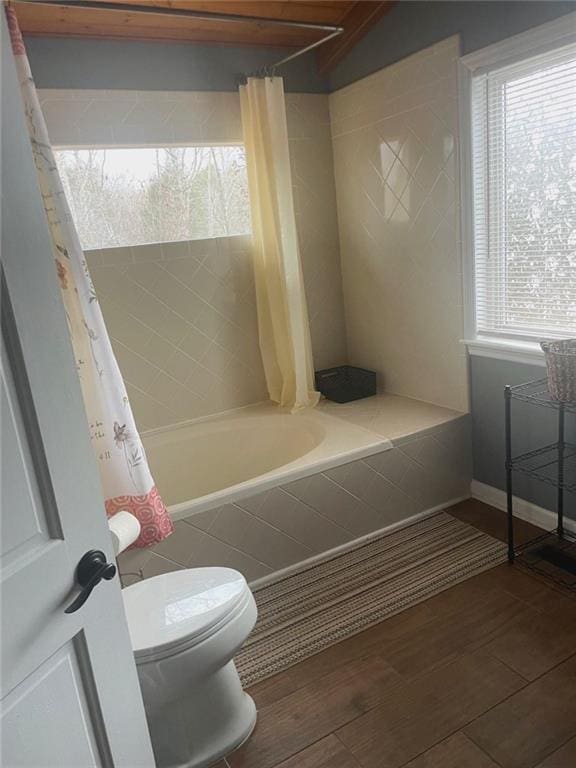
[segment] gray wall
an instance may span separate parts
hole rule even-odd
[[[545,368],[481,357],[471,356],[471,400],[473,435],[473,476],[477,481],[505,490],[504,450],[505,440],[503,391],[506,384],[514,385],[540,378],[545,375]],[[535,406],[520,402],[513,402],[513,450],[515,454],[555,442],[557,434],[557,413],[549,409]],[[547,509],[556,510],[556,495],[554,489],[530,478],[514,474],[514,494]],[[567,417],[567,440],[576,443],[576,419]],[[566,509],[572,517],[576,518],[576,494],[566,494]]]
[[[32,37],[26,37],[26,46],[38,88],[74,88],[78,89],[235,91],[237,74],[252,72],[283,57],[285,49],[199,45],[182,43],[122,41]],[[511,2],[503,1],[481,2],[468,1],[460,2],[414,2],[405,0],[398,3],[354,48],[326,79],[318,75],[314,53],[308,54],[282,68],[287,91],[317,93],[337,89],[456,33],[461,33],[464,54],[567,13],[576,10],[575,2]]]
[[[391,9],[352,50],[349,54],[329,75],[329,85],[331,91],[342,87],[424,48],[457,33],[461,33],[463,54],[470,52],[553,19],[576,9],[575,2],[506,1],[478,2],[438,2],[431,0],[424,2],[415,2],[403,0]]]
[[[26,37],[26,47],[37,88],[77,89],[201,91],[233,91],[237,89],[236,77],[242,73],[248,74],[266,65],[272,64],[287,54],[286,49],[201,45],[182,43],[99,40],[70,38]],[[327,92],[327,81],[318,75],[313,54],[306,54],[282,68],[286,91],[316,93]]]

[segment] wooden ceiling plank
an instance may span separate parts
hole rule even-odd
[[[191,19],[135,12],[84,8],[62,5],[51,6],[16,1],[14,5],[23,33],[31,35],[70,36],[109,39],[153,40],[294,48],[306,46],[322,37],[322,31],[287,27],[251,21],[233,23],[226,21]],[[263,16],[267,18],[345,26],[345,33],[322,46],[317,53],[321,71],[326,71],[335,65],[366,32],[369,27],[387,11],[392,4],[391,0],[376,0],[368,2],[360,0],[254,0],[146,0],[146,5],[240,15]],[[142,4],[143,0],[118,0],[131,5]]]
[[[354,0],[340,0],[321,2],[310,0],[271,0],[267,3],[260,0],[238,0],[234,1],[226,0],[117,0],[124,5],[146,5],[152,7],[238,15],[243,16],[263,17],[275,19],[336,25],[354,4]],[[92,0],[96,2],[108,2],[111,0]],[[78,9],[88,13],[89,9]],[[42,8],[39,0],[37,8]]]
[[[22,4],[16,7],[22,31],[28,35],[85,36],[93,38],[179,40],[184,41],[225,43],[245,45],[259,45],[287,47],[297,47],[317,40],[322,35],[318,31],[274,26],[249,21],[234,23],[205,20],[176,18],[115,11],[84,9],[60,6],[36,6]]]
[[[318,71],[324,75],[340,62],[352,48],[368,31],[371,27],[387,13],[395,4],[394,0],[378,0],[378,2],[369,0],[358,0],[340,23],[345,27],[345,32],[319,48],[317,52]]]

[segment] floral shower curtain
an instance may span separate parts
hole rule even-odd
[[[319,395],[315,389],[309,324],[301,265],[293,197],[284,91],[282,78],[250,78],[240,89],[241,111],[247,163],[253,238],[253,252],[260,345],[268,389],[272,400],[295,411],[318,404]]]
[[[41,192],[52,238],[52,246],[86,411],[90,436],[97,460],[104,493],[106,511],[109,517],[121,510],[127,510],[139,519],[142,533],[133,546],[146,547],[167,537],[173,530],[171,519],[154,484],[120,373],[91,281],[86,262],[70,212],[56,165],[16,16],[12,8],[6,7],[7,18]]]

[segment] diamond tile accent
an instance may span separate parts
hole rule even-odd
[[[128,385],[136,419],[142,430],[172,424],[208,414],[264,400],[267,395],[259,350],[255,319],[256,313],[252,270],[246,266],[250,264],[250,240],[246,237],[232,237],[199,242],[140,246],[119,249],[122,253],[118,264],[113,258],[113,249],[86,252],[88,263],[122,373]],[[147,254],[145,259],[138,258],[142,249]],[[212,270],[212,263],[219,265],[215,274]]]
[[[457,177],[457,38],[450,38],[330,95],[335,174],[339,221],[349,363],[376,369],[385,390],[458,410],[467,411],[467,377],[464,350],[460,344],[463,333],[460,242]]]
[[[469,417],[465,416],[402,440],[393,449],[316,474],[189,517],[176,523],[177,533],[154,547],[152,553],[158,560],[147,566],[145,576],[151,575],[152,570],[172,563],[174,568],[207,565],[226,565],[240,570],[250,580],[254,580],[412,516],[420,512],[468,494],[471,478]],[[120,555],[119,562],[123,572],[131,570],[133,553]]]

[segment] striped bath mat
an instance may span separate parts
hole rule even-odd
[[[441,511],[401,529],[387,533],[330,558],[305,567],[255,591],[259,614],[256,627],[235,661],[243,683],[249,685],[266,678],[442,591],[506,560],[506,548],[503,543]]]

